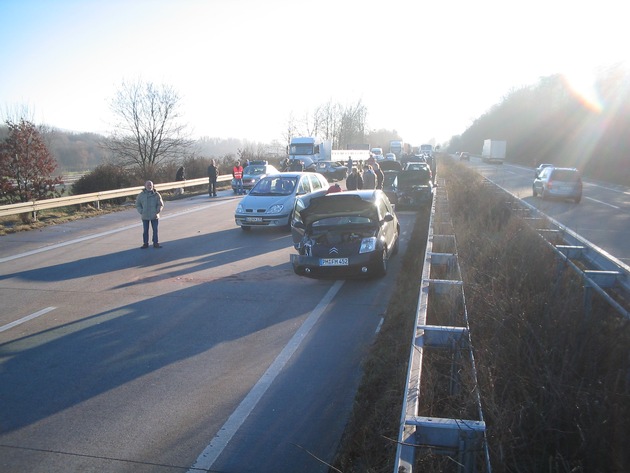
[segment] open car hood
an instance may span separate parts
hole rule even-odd
[[[378,218],[377,210],[373,203],[365,200],[357,195],[338,193],[312,198],[309,206],[301,211],[300,215],[304,224],[308,227],[314,222],[324,218],[350,215],[355,216],[367,217],[376,222]]]

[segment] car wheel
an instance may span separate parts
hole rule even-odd
[[[576,204],[580,203],[582,195],[581,197],[581,194],[575,198],[574,201]]]
[[[287,223],[284,228],[289,231],[291,230],[291,224],[293,217],[293,210],[289,215],[287,222]]]
[[[387,250],[383,248],[380,261],[377,264],[375,273],[375,277],[382,277],[386,275],[387,271],[387,265],[388,259]]]
[[[241,229],[244,231],[249,231],[251,230],[251,226],[241,225]]]

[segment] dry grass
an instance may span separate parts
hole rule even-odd
[[[439,170],[446,183],[465,290],[473,344],[494,472],[630,472],[630,449],[624,445],[630,437],[630,326],[601,301],[595,301],[592,311],[587,315],[583,306],[584,291],[579,279],[569,270],[558,265],[552,252],[529,227],[507,210],[501,197],[493,194],[477,175],[454,162],[442,162]],[[364,367],[365,374],[335,467],[344,472],[392,472],[395,448],[391,439],[397,438],[406,369],[426,233],[426,222],[419,218],[384,326]],[[443,391],[449,354],[437,351],[426,354],[423,365],[422,408],[424,416],[447,413],[453,417],[470,418],[474,407],[470,396],[452,395]],[[451,459],[419,452],[418,470],[426,472],[456,471]],[[465,391],[472,392],[472,375],[460,372]],[[448,310],[434,310],[432,323],[438,323]]]

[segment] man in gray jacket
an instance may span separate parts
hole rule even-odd
[[[159,215],[164,206],[161,195],[155,189],[152,181],[148,180],[145,184],[145,189],[137,196],[136,203],[136,207],[141,216],[143,224],[143,242],[142,249],[148,248],[149,234],[149,223],[151,224],[152,230],[152,239],[154,248],[161,248],[158,238],[158,229]]]

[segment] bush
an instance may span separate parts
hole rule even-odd
[[[133,185],[131,177],[127,171],[122,167],[111,164],[102,164],[91,172],[83,176],[76,182],[72,186],[72,193],[76,195],[130,187]]]

